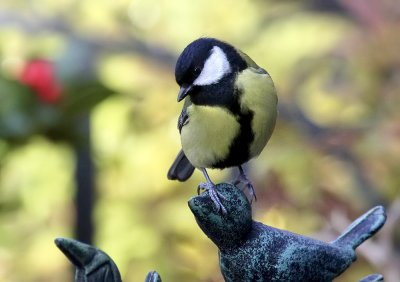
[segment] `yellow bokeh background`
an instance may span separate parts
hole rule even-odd
[[[383,1],[379,5],[366,0],[364,10],[345,1],[333,1],[335,7],[326,7],[323,1],[239,1],[127,0],[104,1],[52,0],[18,1],[5,0],[0,5],[0,64],[3,75],[10,76],[18,71],[26,60],[36,55],[58,61],[76,37],[96,45],[99,51],[93,59],[97,79],[116,93],[95,107],[90,114],[92,125],[92,156],[95,167],[96,204],[93,215],[95,226],[94,244],[110,255],[118,266],[124,281],[142,281],[149,270],[156,269],[165,281],[223,281],[218,265],[217,249],[199,229],[187,205],[187,200],[196,193],[196,187],[203,179],[199,171],[186,183],[168,181],[165,175],[181,146],[176,126],[181,107],[176,101],[178,89],[174,77],[174,61],[187,44],[201,36],[215,37],[231,43],[245,52],[269,72],[276,85],[280,107],[279,117],[273,137],[259,158],[250,162],[248,169],[259,199],[253,206],[254,219],[264,223],[324,240],[332,240],[344,228],[333,219],[339,217],[350,221],[378,203],[390,207],[400,196],[400,129],[398,108],[400,100],[399,22],[396,18],[395,1]],[[52,242],[57,237],[73,237],[76,212],[74,208],[75,185],[74,180],[75,158],[71,147],[62,142],[54,142],[41,135],[34,135],[22,145],[16,146],[0,139],[0,281],[73,281],[73,275],[69,262]],[[389,282],[395,274],[388,263],[400,257],[400,232],[398,227],[390,237],[390,243],[395,251],[385,254],[388,264],[377,264],[369,258],[367,249],[360,254],[359,261],[336,281],[355,281],[375,272],[387,275]],[[233,176],[232,170],[215,170],[210,173],[215,182],[230,180]],[[79,45],[74,50],[79,53]]]

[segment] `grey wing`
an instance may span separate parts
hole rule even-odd
[[[186,107],[184,108],[183,108],[181,113],[178,119],[178,129],[181,134],[182,127],[188,123],[189,121],[189,117],[187,113]]]
[[[170,168],[167,175],[168,179],[172,180],[185,181],[193,174],[195,168],[194,167],[187,158],[183,151],[181,149],[176,158]],[[180,133],[184,125],[186,125],[189,121],[189,117],[187,111],[187,107],[191,104],[190,99],[185,99],[185,103],[180,115],[178,119],[178,129]]]

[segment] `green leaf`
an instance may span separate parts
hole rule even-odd
[[[14,142],[24,142],[31,136],[37,134],[42,134],[46,132],[50,129],[58,126],[62,114],[58,104],[48,104],[41,102],[35,93],[30,88],[23,85],[17,81],[9,80],[0,77],[0,138],[6,140]]]
[[[35,132],[38,125],[34,114],[35,110],[38,106],[38,102],[36,96],[27,88],[15,81],[0,78],[0,138],[9,139],[19,139],[28,137]]]
[[[95,106],[106,98],[113,94],[113,91],[98,83],[93,83],[95,84],[90,84],[75,86],[69,88],[67,87],[64,92],[65,93],[64,102],[62,106],[63,112],[67,115],[72,115],[90,111]]]

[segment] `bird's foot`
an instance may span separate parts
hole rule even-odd
[[[216,185],[211,182],[204,182],[200,183],[197,190],[198,194],[200,194],[200,189],[207,191],[208,191],[209,195],[211,199],[217,208],[219,212],[220,209],[224,215],[225,214],[228,213],[227,212],[220,199],[226,199],[226,197],[224,196],[216,190]]]
[[[253,200],[256,201],[257,199],[255,192],[255,190],[251,182],[244,173],[241,173],[238,177],[233,183],[233,185],[237,186],[237,185],[241,184],[248,190],[250,198],[250,204],[252,204]]]

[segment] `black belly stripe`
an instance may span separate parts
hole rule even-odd
[[[251,122],[253,118],[253,112],[249,112],[245,114],[238,117],[238,121],[240,124],[240,132],[233,141],[230,147],[228,157],[222,161],[219,162],[213,167],[218,168],[223,168],[235,166],[238,166],[248,161],[250,157],[250,146],[254,138],[254,134],[251,127]]]
[[[238,134],[233,141],[230,147],[229,151],[229,155],[223,160],[217,163],[212,167],[222,169],[227,167],[238,166],[248,161],[250,157],[250,146],[254,139],[254,133],[251,125],[254,114],[252,111],[248,111],[245,113],[236,114],[237,120],[240,125],[240,130]]]

